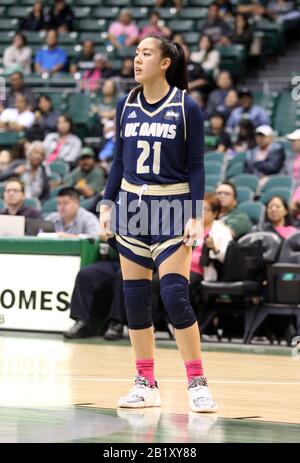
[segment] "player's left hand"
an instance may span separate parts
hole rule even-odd
[[[183,243],[187,246],[191,246],[195,243],[194,242],[201,238],[203,234],[203,228],[202,219],[196,219],[190,218],[185,227],[185,229],[183,237]]]

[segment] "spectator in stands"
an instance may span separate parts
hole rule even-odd
[[[36,106],[36,99],[33,92],[29,88],[25,86],[24,78],[22,72],[14,72],[10,77],[10,88],[7,94],[4,106],[10,108],[15,107],[15,99],[17,94],[21,94],[25,96],[28,102],[29,107],[32,111]]]
[[[207,21],[203,24],[202,29],[202,34],[208,35],[215,44],[223,44],[224,38],[227,43],[227,38],[230,34],[229,28],[225,21],[221,18],[220,14],[220,10],[218,4],[212,3],[209,7],[207,17]]]
[[[122,60],[121,70],[120,71],[116,73],[116,77],[120,79],[119,83],[120,87],[124,93],[128,93],[136,84],[136,82],[134,78],[134,61],[132,57],[128,56],[129,57],[124,57]]]
[[[23,19],[20,26],[20,30],[35,31],[40,31],[46,28],[46,24],[45,17],[43,9],[43,5],[42,1],[38,0],[32,5],[32,7],[31,11],[27,17]]]
[[[67,4],[65,0],[54,0],[54,5],[50,8],[49,13],[49,18],[47,22],[47,27],[56,30],[61,33],[64,32],[68,32],[73,30],[74,15],[70,5]]]
[[[270,125],[270,121],[269,117],[264,108],[260,106],[253,103],[253,96],[251,91],[246,87],[242,87],[239,91],[240,106],[233,110],[227,122],[227,129],[234,131],[241,119],[245,118],[251,120],[256,128],[262,125]]]
[[[237,127],[237,138],[233,145],[232,150],[236,152],[245,152],[248,150],[253,150],[256,146],[256,142],[255,127],[249,119],[242,119],[239,123]]]
[[[281,239],[286,239],[293,234],[298,231],[296,227],[293,227],[288,205],[284,199],[278,196],[275,196],[267,202],[264,223],[256,225],[252,227],[251,231],[268,231],[273,232],[280,236]]]
[[[211,115],[209,119],[210,126],[208,130],[205,134],[205,151],[216,151],[225,153],[229,149],[231,145],[231,141],[229,136],[225,130],[225,118],[223,114],[215,112]]]
[[[182,0],[170,0],[172,1],[166,0],[155,0],[155,4],[154,4],[156,8],[160,8],[166,6],[170,6],[174,5],[175,8],[179,11],[182,7]]]
[[[214,264],[215,261],[223,263],[229,242],[232,241],[232,235],[229,227],[219,220],[218,219],[221,212],[221,204],[217,195],[213,193],[206,193],[204,200],[204,242],[196,246],[193,252],[191,267],[191,285],[193,285],[193,279],[197,276],[202,276],[205,281],[217,281],[218,277],[217,270]]]
[[[100,53],[96,53],[94,56],[94,65],[92,69],[84,71],[80,85],[81,86],[81,90],[89,92],[95,92],[99,90],[103,80],[108,78],[112,75],[112,71],[106,56]]]
[[[95,154],[92,148],[88,147],[83,147],[80,154],[79,166],[73,170],[69,175],[65,177],[64,184],[68,186],[73,187],[85,198],[90,198],[101,192],[104,186],[104,179],[103,170],[96,166],[96,161]]]
[[[36,139],[43,140],[46,136],[48,134],[56,130],[57,122],[60,113],[56,110],[53,107],[51,98],[47,95],[41,95],[38,100],[37,108],[35,112],[35,120],[34,124],[31,129],[27,134],[29,136],[30,134],[32,139]]]
[[[0,181],[4,181],[2,180],[1,179],[1,174],[6,171],[6,169],[10,166],[12,159],[11,152],[5,149],[2,149],[0,152]]]
[[[219,220],[222,220],[231,230],[232,234],[235,239],[238,239],[242,236],[248,233],[252,225],[248,215],[241,211],[237,207],[237,192],[236,188],[234,184],[228,181],[225,181],[216,187],[216,193],[221,203],[221,211],[219,216]]]
[[[260,178],[260,185],[262,186],[266,181],[268,175],[273,175],[279,173],[284,165],[285,153],[281,144],[273,141],[274,135],[273,129],[267,125],[261,125],[256,130],[256,137],[257,147],[251,150],[247,151],[247,155],[245,163],[245,172],[253,174]]]
[[[129,9],[122,9],[119,14],[117,21],[113,22],[110,26],[108,30],[108,38],[114,47],[119,49],[125,46],[126,47],[134,46],[137,43],[139,35],[138,27],[136,25],[132,20],[132,15]]]
[[[300,185],[300,129],[297,129],[291,133],[286,135],[287,139],[292,142],[292,152],[287,157],[285,161],[284,173],[292,178],[294,182],[294,186],[297,187]]]
[[[3,64],[5,69],[9,71],[9,70],[18,69],[22,70],[26,74],[31,74],[31,66],[32,52],[31,48],[27,44],[27,40],[24,34],[17,32],[13,38],[12,45],[8,47],[4,50],[3,57]]]
[[[164,36],[168,38],[170,38],[171,34],[171,30],[167,27],[159,24],[160,20],[160,15],[159,11],[155,10],[150,11],[150,12],[148,16],[149,20],[149,24],[144,26],[140,34],[139,39],[142,40],[146,37],[149,36]]]
[[[79,158],[82,144],[78,136],[72,133],[73,129],[72,119],[68,116],[64,115],[60,115],[57,121],[57,131],[53,133],[49,133],[44,140],[44,144],[46,152],[46,163],[50,164],[56,160],[61,160],[72,165],[74,165]]]
[[[252,32],[249,23],[247,19],[244,15],[240,14],[236,14],[234,21],[234,31],[231,38],[232,42],[232,43],[244,45],[245,46],[247,51],[249,50],[250,45],[252,41]]]
[[[27,161],[25,164],[21,165],[15,169],[15,173],[18,174],[25,187],[25,194],[26,198],[37,198],[42,202],[49,198],[49,187],[50,169],[44,164],[45,154],[45,150],[42,141],[34,141],[27,150]]]
[[[85,71],[89,71],[93,69],[95,65],[94,61],[95,49],[95,45],[93,41],[91,40],[84,40],[82,44],[82,48],[80,53],[76,56],[70,66],[70,71],[73,75],[77,72],[79,72],[83,74]]]
[[[116,83],[113,79],[106,79],[103,84],[97,105],[92,106],[92,111],[97,114],[98,114],[102,124],[105,124],[106,120],[111,120],[115,118],[116,112],[116,106],[119,96],[118,87]]]
[[[225,70],[219,72],[216,80],[217,88],[210,93],[208,97],[206,108],[208,115],[210,115],[217,110],[217,107],[222,104],[223,104],[226,96],[233,86],[233,82],[230,72]]]
[[[230,0],[216,0],[216,2],[215,2],[219,7],[219,13],[220,17],[229,22],[232,18],[233,6]]]
[[[214,49],[214,43],[208,35],[202,35],[199,41],[198,50],[192,53],[190,58],[192,62],[200,64],[206,73],[210,74],[214,74],[218,73],[218,67],[220,63],[220,54],[218,50]]]
[[[25,189],[24,185],[20,179],[12,177],[6,182],[4,192],[4,199],[6,207],[5,209],[1,211],[1,215],[12,215],[23,216],[26,218],[42,218],[41,213],[37,210],[31,207],[24,205],[25,195]]]
[[[232,111],[238,106],[239,102],[238,93],[236,90],[232,89],[227,92],[227,93],[224,100],[224,103],[220,103],[220,104],[216,106],[216,112],[222,113],[225,119],[225,121],[227,121]]]
[[[123,282],[119,261],[113,261],[101,260],[99,262],[83,267],[77,275],[70,305],[70,316],[75,322],[68,332],[64,333],[64,337],[68,339],[85,338],[93,335],[93,328],[91,322],[92,307],[95,299],[95,293],[103,291],[112,293],[112,299],[108,316],[109,325],[103,337],[108,340],[117,340],[123,338],[123,327],[126,322],[126,316],[124,304],[123,289]],[[108,311],[106,305],[98,308],[103,310],[104,313]]]
[[[25,198],[36,198],[42,201],[48,199],[49,191],[49,180],[50,172],[44,163],[45,151],[42,142],[36,141],[27,146],[26,157],[28,159],[19,159],[14,161],[0,176],[0,181],[4,181],[12,177],[16,177],[20,179],[24,186],[25,190]]]
[[[7,130],[19,132],[23,131],[30,128],[34,123],[34,115],[32,111],[30,111],[26,97],[21,94],[15,95],[15,107],[3,109],[0,116],[0,128]]]
[[[46,218],[54,223],[56,233],[61,237],[76,237],[85,238],[89,237],[94,239],[98,238],[99,232],[99,225],[98,220],[95,215],[80,207],[80,201],[79,192],[75,189],[71,187],[62,188],[58,193],[57,198],[57,212],[51,213]]]
[[[65,67],[67,63],[67,54],[62,48],[58,46],[58,38],[56,30],[52,29],[47,32],[46,40],[47,48],[45,49],[43,48],[37,51],[35,58],[35,71],[37,74],[48,73],[53,74],[58,73],[64,71]]]
[[[195,63],[190,60],[191,53],[189,48],[185,43],[182,47],[184,51],[187,65],[187,70],[189,87],[189,91],[195,90],[199,91],[203,94],[208,92],[208,80],[205,72],[201,64]]]

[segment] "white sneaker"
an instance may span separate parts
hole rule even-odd
[[[118,401],[117,406],[123,408],[136,408],[155,407],[159,407],[161,404],[161,400],[157,385],[151,386],[149,382],[146,378],[140,376],[136,376],[134,386],[125,397],[123,397]]]
[[[192,411],[197,412],[203,412],[207,413],[216,412],[218,408],[217,404],[213,400],[207,385],[207,381],[205,377],[200,376],[192,379],[188,387],[189,399],[189,406]]]

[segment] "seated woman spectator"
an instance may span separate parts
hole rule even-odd
[[[134,46],[137,43],[139,35],[138,27],[136,25],[132,20],[132,15],[129,9],[122,9],[119,14],[117,21],[113,22],[110,26],[108,30],[108,38],[111,43],[115,48],[119,49],[125,46],[126,47]]]
[[[13,40],[12,45],[4,50],[3,59],[3,65],[6,70],[20,69],[23,73],[27,74],[31,74],[31,66],[32,52],[31,48],[27,44],[27,40],[24,34],[19,32],[15,34]]]
[[[38,31],[43,30],[46,28],[46,23],[43,9],[43,5],[42,1],[38,0],[32,5],[32,7],[31,11],[27,17],[23,19],[20,26],[20,30],[34,31]]]
[[[104,55],[100,53],[96,53],[94,57],[94,61],[93,68],[84,71],[80,85],[82,91],[91,92],[95,92],[99,90],[103,79],[106,79],[111,76],[112,72],[107,59]]]
[[[73,30],[74,15],[70,5],[67,4],[65,0],[54,0],[54,4],[49,11],[49,18],[47,22],[47,27],[51,29],[55,29],[59,32],[68,32]]]
[[[220,62],[220,54],[218,50],[214,49],[214,44],[211,38],[206,35],[202,35],[199,41],[198,51],[192,53],[190,58],[192,62],[195,62],[201,65],[205,72],[214,74],[218,73],[218,69]]]
[[[0,117],[0,128],[12,131],[20,132],[30,128],[34,123],[34,116],[33,112],[29,110],[27,100],[25,96],[21,94],[17,94],[15,97],[15,107],[2,110]]]
[[[229,136],[225,130],[225,119],[222,113],[215,113],[210,116],[209,120],[210,126],[208,130],[205,134],[205,151],[216,151],[220,152],[225,153],[231,145],[231,141]]]
[[[232,147],[232,151],[237,152],[244,152],[248,150],[253,150],[256,146],[255,128],[252,122],[248,119],[242,119],[239,123],[237,127],[237,138]]]
[[[99,118],[101,126],[104,127],[112,121],[114,120],[116,112],[116,106],[119,96],[118,87],[115,81],[111,79],[104,80],[104,83],[101,92],[99,96],[98,105],[92,106],[92,110]]]
[[[288,206],[284,199],[278,196],[275,196],[269,200],[266,205],[266,209],[265,218],[263,223],[252,227],[251,231],[268,231],[273,232],[280,236],[282,240],[286,239],[298,230],[293,226]]]
[[[32,139],[36,139],[43,140],[48,133],[55,131],[59,115],[59,111],[54,110],[51,99],[48,95],[42,95],[38,98],[37,107],[35,114],[35,122],[30,131],[27,131],[27,136]]]
[[[46,137],[43,143],[45,148],[46,154],[46,164],[50,164],[57,160],[61,160],[72,165],[76,164],[76,162],[79,158],[82,145],[81,141],[78,136],[77,136],[72,133],[73,129],[72,119],[68,116],[64,115],[60,115],[57,121],[57,131],[53,133],[49,133]]]
[[[48,198],[49,190],[49,181],[50,171],[48,167],[44,165],[45,150],[42,142],[38,141],[35,141],[28,146],[26,152],[26,159],[17,159],[0,175],[1,181],[5,181],[12,177],[19,178],[25,187],[25,198],[36,198],[42,201]]]
[[[252,39],[252,32],[249,24],[247,19],[244,15],[240,14],[237,14],[234,19],[234,29],[233,33],[231,37],[232,43],[240,44],[245,46],[247,50],[249,49]]]
[[[256,130],[256,141],[257,145],[254,149],[247,151],[247,155],[244,169],[245,173],[249,173],[257,175],[260,179],[260,185],[262,186],[266,181],[268,175],[273,175],[279,173],[284,165],[285,153],[281,144],[273,141],[274,133],[272,128],[267,125],[261,125]]]
[[[148,17],[149,19],[149,24],[143,27],[139,37],[141,41],[142,40],[146,37],[151,35],[152,36],[164,36],[168,38],[171,36],[171,32],[169,28],[165,26],[159,24],[160,20],[160,15],[159,11],[155,10],[151,10]]]
[[[239,99],[237,90],[233,89],[229,89],[224,99],[224,102],[217,105],[216,108],[216,112],[222,113],[223,114],[226,121],[229,117],[232,111],[237,107],[239,103]]]
[[[29,147],[26,152],[27,162],[15,169],[15,174],[18,174],[25,187],[25,194],[26,198],[36,198],[42,201],[48,200],[49,192],[49,187],[50,169],[44,164],[45,154],[45,149],[41,141],[34,141]]]

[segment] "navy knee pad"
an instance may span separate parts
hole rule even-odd
[[[160,293],[165,309],[167,312],[170,320],[176,329],[181,329],[188,328],[196,322],[196,317],[195,315],[189,299],[189,281],[180,274],[172,273],[162,277],[160,281]]]
[[[136,330],[148,328],[152,326],[152,284],[151,280],[144,279],[140,280],[123,280],[124,299],[127,316],[128,328]]]

